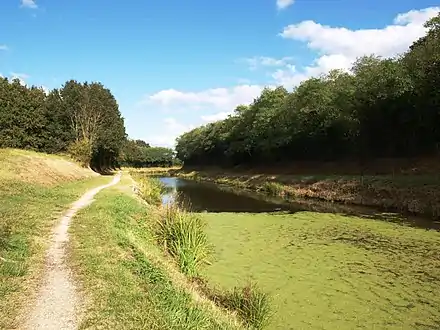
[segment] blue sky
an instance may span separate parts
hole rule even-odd
[[[348,69],[355,58],[372,52],[384,56],[393,56],[406,50],[409,45],[424,33],[423,22],[438,12],[438,1],[422,0],[379,1],[373,0],[228,0],[221,1],[181,0],[139,0],[125,1],[81,0],[71,1],[49,0],[0,0],[0,74],[9,77],[18,77],[30,85],[40,85],[49,89],[58,87],[69,79],[99,81],[111,89],[118,101],[130,137],[143,139],[155,145],[172,146],[176,136],[193,127],[226,116],[239,104],[251,102],[265,86],[285,85],[289,90],[308,77],[320,74],[334,68]]]

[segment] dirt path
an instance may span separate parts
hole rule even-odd
[[[93,202],[93,197],[101,190],[116,184],[120,181],[121,174],[119,172],[110,183],[90,190],[74,203],[68,211],[61,218],[59,224],[55,227],[51,244],[47,253],[46,266],[43,282],[34,305],[30,308],[30,312],[25,323],[24,329],[77,329],[77,316],[81,302],[72,279],[70,270],[65,261],[66,252],[64,243],[68,242],[68,230],[72,217],[81,209]]]

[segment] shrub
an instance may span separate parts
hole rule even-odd
[[[176,205],[171,204],[166,206],[163,215],[158,218],[156,229],[156,237],[160,245],[164,247],[177,262],[182,272],[187,275],[192,277],[197,275],[201,265],[208,262],[209,256],[211,252],[211,247],[208,241],[205,231],[205,224],[200,217],[195,214],[182,210]]]
[[[68,151],[71,156],[83,166],[86,167],[90,165],[92,157],[92,146],[90,140],[86,139],[82,139],[74,142],[69,146]]]

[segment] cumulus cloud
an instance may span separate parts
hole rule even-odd
[[[207,107],[211,109],[222,111],[231,111],[238,105],[252,102],[252,100],[258,96],[262,89],[262,87],[257,85],[239,85],[231,88],[214,88],[196,92],[190,92],[180,91],[173,89],[164,90],[148,96],[146,98],[143,102],[145,104],[149,104],[153,103],[157,106],[167,109],[178,108],[188,110],[199,110]]]
[[[414,10],[397,15],[392,24],[380,29],[366,29],[352,30],[342,27],[333,27],[320,24],[310,20],[287,26],[280,34],[283,38],[306,42],[309,49],[316,51],[320,55],[311,65],[304,68],[299,72],[288,66],[281,70],[277,70],[272,76],[277,82],[293,86],[306,78],[327,72],[332,69],[348,70],[357,58],[366,55],[374,54],[384,57],[391,57],[405,52],[412,43],[426,33],[424,26],[425,21],[437,15],[440,10],[439,6],[419,10]]]
[[[148,136],[147,139],[150,144],[156,146],[161,146],[170,148],[174,148],[176,138],[185,132],[186,132],[196,127],[193,125],[187,125],[179,122],[173,117],[168,117],[163,119],[163,131],[161,134]]]
[[[165,118],[161,126],[163,128],[159,134],[153,134],[147,138],[151,144],[169,147],[174,147],[175,139],[183,133],[188,131],[196,127],[201,124],[215,121],[226,118],[239,104],[249,104],[260,94],[263,87],[256,85],[248,85],[244,84],[229,88],[215,88],[199,91],[180,91],[173,89],[165,90],[146,96],[141,105],[156,109],[175,112],[180,110],[190,114],[193,119],[191,124],[186,124],[179,122],[176,118],[172,117]],[[194,116],[194,111],[200,112],[200,116]]]
[[[37,5],[35,0],[21,0],[21,7],[25,8],[36,9],[38,8],[38,5]]]
[[[293,59],[293,57],[288,57],[278,58],[280,59],[270,57],[260,56],[256,56],[254,57],[242,59],[238,61],[248,64],[250,69],[254,70],[260,67],[277,67],[284,66],[291,62]]]
[[[227,118],[229,115],[233,113],[233,111],[225,111],[210,115],[205,115],[201,116],[201,118],[204,122],[208,123],[213,122]]]
[[[9,50],[9,47],[8,46],[4,44],[0,44],[0,51],[4,51]]]
[[[281,10],[286,8],[294,4],[295,0],[277,0],[276,4],[278,9],[280,9]]]
[[[27,85],[26,81],[30,76],[28,74],[22,73],[11,72],[10,75],[11,80],[17,79],[19,80],[21,85],[25,86]]]

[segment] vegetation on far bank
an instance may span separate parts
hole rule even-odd
[[[439,83],[440,79],[440,14],[426,23],[427,34],[414,42],[406,53],[396,58],[381,58],[369,56],[358,59],[349,72],[333,71],[320,77],[313,77],[303,82],[291,92],[282,87],[266,89],[249,105],[238,106],[228,118],[196,128],[180,136],[176,147],[177,155],[187,166],[205,166],[209,165],[224,166],[247,165],[253,167],[281,162],[343,160],[355,160],[360,174],[370,161],[379,158],[402,158],[438,155],[440,143],[440,115],[438,108],[440,97]]]
[[[440,233],[432,230],[418,229],[372,219],[312,212],[298,212],[293,214],[277,213],[203,213],[199,215],[208,223],[207,234],[215,249],[211,264],[203,270],[209,283],[228,289],[234,288],[238,282],[245,283],[248,279],[258,282],[260,287],[272,297],[271,304],[274,314],[267,329],[393,329],[397,330],[436,329],[440,326],[440,297],[437,293],[440,282]]]
[[[31,299],[39,280],[44,262],[44,255],[49,242],[51,230],[56,220],[67,207],[87,190],[99,184],[107,183],[109,178],[98,176],[90,170],[82,168],[77,164],[66,158],[27,151],[12,149],[0,149],[0,301],[0,329],[16,329],[19,324],[18,315],[25,303]]]

